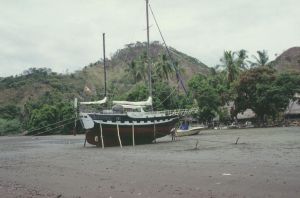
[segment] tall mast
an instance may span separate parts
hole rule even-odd
[[[104,80],[105,88],[104,93],[105,93],[104,95],[106,98],[107,94],[107,85],[106,81],[107,83],[106,75],[107,77],[106,72],[106,63],[105,48],[105,33],[103,33],[103,57],[104,71]]]
[[[147,30],[147,56],[148,72],[149,88],[149,95],[152,99],[152,78],[151,71],[150,54],[150,47],[149,30],[149,16],[148,12],[149,4],[149,0],[146,0],[146,14]],[[153,106],[151,106],[151,107],[153,111]]]

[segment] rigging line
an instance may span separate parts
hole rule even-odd
[[[169,95],[158,105],[156,106],[158,107],[164,103],[167,99],[169,99],[170,96],[175,92],[177,88],[175,87]]]
[[[47,131],[43,131],[39,133],[35,134],[32,135],[34,136],[38,136],[39,135],[53,130],[64,126],[64,125],[68,125],[73,123],[73,121],[71,122],[69,122],[62,125],[60,125],[54,128],[46,130]],[[76,122],[78,120],[77,118]]]
[[[176,76],[184,90],[186,95],[187,95],[187,91],[185,87],[184,83],[181,77],[177,67],[174,64],[175,61],[174,60],[167,45],[162,33],[155,16],[153,12],[152,8],[149,3],[149,7],[154,20],[157,27],[160,35],[163,41],[163,45],[164,44],[168,55],[171,60],[172,64],[172,65],[174,68],[176,72]]]
[[[46,126],[40,128],[34,129],[29,131],[28,133],[31,133],[35,131],[41,130],[41,129],[49,127],[57,124],[60,123],[71,120],[71,119],[75,119],[75,117],[72,117],[72,118],[60,121]]]

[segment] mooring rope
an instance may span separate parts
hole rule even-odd
[[[45,131],[39,132],[41,133],[33,134],[33,136],[36,136],[46,133],[55,129],[57,129],[66,125],[68,125],[74,123],[74,121],[73,121],[66,123],[53,128],[49,129]],[[76,122],[78,120],[77,118]]]
[[[42,129],[50,127],[54,125],[56,125],[60,123],[67,122],[65,121],[74,120],[71,122],[75,121],[75,117],[72,117],[72,118],[60,121],[59,121],[55,123],[53,123],[49,125],[35,129],[28,131],[27,134],[31,134],[32,132],[41,130]],[[76,121],[78,120],[77,118]]]

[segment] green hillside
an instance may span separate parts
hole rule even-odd
[[[66,108],[69,114],[68,118],[73,117],[72,106],[72,102],[76,96],[81,101],[101,99],[104,95],[103,64],[103,59],[97,62],[90,64],[79,71],[74,72],[70,74],[58,74],[46,68],[32,68],[25,71],[20,75],[3,78],[0,79],[0,109],[1,113],[8,114],[8,117],[0,116],[0,122],[5,122],[5,120],[14,118],[18,121],[20,126],[13,130],[31,129],[30,125],[41,126],[46,125],[41,122],[40,117],[47,120],[57,121],[61,120],[63,115],[57,116],[57,112],[62,108]],[[130,92],[141,93],[135,92],[136,84],[140,84],[144,86],[147,80],[146,70],[144,57],[145,57],[146,44],[138,42],[134,44],[130,44],[114,53],[111,59],[107,59],[108,93],[111,99],[127,99]],[[163,75],[164,70],[158,70],[161,64],[170,68],[167,72],[169,76],[165,83],[175,86],[177,83],[176,76],[169,59],[163,46],[157,42],[152,42],[150,48],[150,53],[153,70],[153,77],[155,80],[157,75]],[[171,48],[171,52],[174,58],[176,66],[180,70],[185,81],[189,80],[194,74],[199,73],[207,75],[210,71],[208,67],[196,59]],[[132,72],[140,71],[138,76]],[[137,68],[131,68],[133,64]],[[143,70],[141,74],[141,65]],[[161,87],[159,89],[166,89]]]
[[[246,51],[242,50],[236,52],[226,51],[221,59],[221,69],[208,67],[198,60],[170,47],[171,54],[174,60],[171,61],[164,48],[158,41],[150,44],[150,58],[152,70],[153,94],[153,110],[189,108],[193,105],[198,105],[199,111],[197,118],[203,122],[211,123],[213,119],[218,115],[223,122],[230,122],[238,114],[250,108],[257,114],[259,123],[266,122],[263,118],[267,117],[274,119],[282,115],[289,101],[294,99],[295,93],[299,93],[300,76],[297,72],[299,57],[298,48],[292,48],[270,63],[266,51],[259,51],[254,63],[249,60]],[[0,78],[0,135],[25,132],[31,134],[38,134],[44,131],[54,133],[70,133],[73,129],[75,112],[73,106],[74,97],[81,101],[98,100],[104,98],[104,78],[103,59],[96,62],[83,67],[83,69],[69,74],[58,74],[46,68],[31,68],[16,76]],[[148,87],[146,43],[137,42],[137,43],[127,45],[113,54],[111,58],[106,60],[107,64],[107,79],[109,103],[105,105],[111,106],[111,100],[125,100],[136,101],[145,100],[148,96]],[[182,78],[189,90],[187,97],[178,84],[175,70],[180,71]],[[223,108],[227,103],[234,101],[237,108],[229,112]],[[244,94],[252,94],[253,98],[248,101]],[[265,102],[264,106],[259,106],[263,98]],[[283,71],[293,71],[291,74]],[[257,103],[251,104],[257,99]],[[58,125],[51,125],[58,122]]]
[[[97,62],[86,66],[82,70],[69,74],[58,74],[46,68],[38,69],[33,68],[23,72],[23,74],[13,77],[2,78],[0,82],[0,88],[1,92],[0,101],[0,105],[13,104],[21,107],[29,100],[36,99],[48,91],[54,91],[62,92],[67,99],[78,97],[82,100],[95,96],[103,94],[104,85],[103,74],[103,65],[101,60]],[[132,85],[125,72],[131,62],[139,58],[145,51],[145,43],[139,43],[126,45],[126,47],[117,51],[108,61],[108,69],[107,73],[108,77],[108,87],[116,86],[121,90],[126,89]],[[196,73],[209,74],[209,68],[198,60],[172,48],[170,48],[175,60],[181,68],[182,75],[185,80],[189,79]],[[155,63],[161,55],[165,54],[166,52],[163,46],[157,42],[152,42],[150,49],[150,53],[152,62]],[[92,91],[88,93],[83,92],[86,86]],[[175,77],[173,76],[171,81],[175,81]]]

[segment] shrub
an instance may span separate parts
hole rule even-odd
[[[19,120],[15,119],[10,120],[4,119],[0,119],[0,136],[13,134],[17,134],[21,132],[21,124]]]

